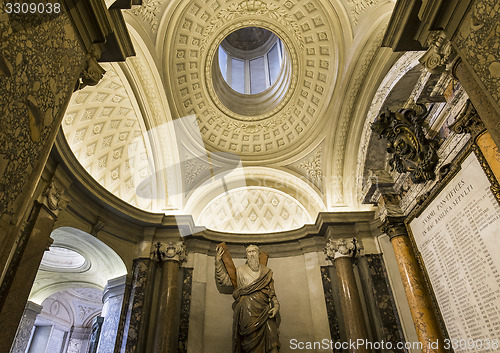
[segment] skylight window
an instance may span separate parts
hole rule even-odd
[[[219,68],[223,78],[230,87],[235,91],[242,94],[252,95],[260,93],[271,87],[276,81],[282,69],[284,50],[282,42],[275,34],[262,28],[254,27],[247,27],[231,33],[222,43],[219,47],[218,54]]]

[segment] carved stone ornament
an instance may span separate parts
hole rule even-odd
[[[327,243],[324,252],[327,258],[333,261],[335,259],[341,257],[352,257],[356,258],[360,256],[360,253],[363,247],[359,241],[355,237],[350,239],[340,239],[336,240],[330,239]]]
[[[419,60],[429,72],[434,73],[439,73],[443,72],[448,69],[448,65],[452,62],[456,55],[452,47],[451,42],[447,40],[445,34],[441,31],[432,32],[428,39],[429,48],[425,54]]]
[[[101,67],[97,61],[97,53],[96,55],[97,50],[93,49],[87,54],[84,68],[82,71],[75,87],[75,91],[83,88],[86,86],[95,86],[101,80],[104,75],[106,71]]]
[[[387,217],[384,222],[380,227],[381,231],[389,236],[390,240],[398,236],[408,236],[408,232],[406,226],[404,222],[404,217]]]
[[[438,142],[433,139],[426,139],[422,124],[428,114],[427,109],[422,105],[418,105],[423,108],[423,112],[419,115],[414,109],[400,109],[395,113],[388,110],[384,113],[380,114],[371,125],[372,131],[380,137],[387,140],[387,152],[393,155],[389,161],[392,170],[402,173],[410,172],[411,180],[415,183],[423,183],[429,180],[435,179],[435,169],[439,159],[437,154]]]
[[[165,246],[160,242],[155,243],[155,250],[151,253],[153,258],[156,262],[171,261],[175,261],[182,262],[186,259],[187,253],[186,247],[183,241],[176,242],[170,242]],[[163,247],[166,250],[162,250]]]
[[[475,137],[485,130],[485,127],[469,98],[464,107],[455,121],[450,127],[456,134],[468,133]]]
[[[56,184],[56,182],[52,181],[42,194],[44,197],[44,202],[48,208],[52,211],[59,211],[63,210],[67,206],[70,201],[70,199],[66,196],[64,191],[62,187]]]

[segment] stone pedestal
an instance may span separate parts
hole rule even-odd
[[[327,257],[335,263],[336,272],[339,283],[339,293],[342,312],[345,319],[346,337],[347,341],[354,342],[361,340],[368,342],[369,339],[359,294],[353,269],[352,257],[356,256],[356,243],[355,239],[340,239],[336,241],[330,240],[327,244],[325,251]],[[364,353],[372,352],[364,346],[360,346],[355,350],[349,349],[349,352]]]
[[[119,325],[123,299],[125,290],[126,276],[122,276],[117,278],[109,280],[104,290],[102,315],[104,319],[102,326],[96,353],[108,353],[114,351],[115,344]]]
[[[440,328],[438,319],[429,293],[427,289],[423,274],[419,266],[408,235],[407,230],[402,218],[387,217],[382,229],[389,237],[393,246],[399,269],[415,327],[419,341],[423,344],[422,353],[443,353],[448,351],[443,348],[444,337]],[[439,344],[435,344],[435,348],[429,344],[439,342]]]
[[[43,307],[30,301],[29,300],[24,310],[24,312],[16,334],[14,342],[10,351],[10,353],[25,353],[28,344],[30,339],[33,328],[37,315],[41,313],[42,308]]]
[[[178,326],[176,321],[179,294],[178,281],[178,275],[180,263],[186,258],[186,249],[183,242],[178,242],[174,243],[169,243],[165,252],[165,258],[162,267],[159,303],[159,313],[156,324],[156,332],[154,353],[174,353],[178,352],[177,341]]]

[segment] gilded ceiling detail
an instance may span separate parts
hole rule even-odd
[[[294,229],[298,228],[311,221],[307,212],[299,202],[287,194],[263,187],[248,187],[232,190],[217,197],[207,205],[200,215],[198,223],[210,229],[227,232],[246,233],[266,233]]]
[[[292,147],[296,141],[308,134],[326,107],[336,74],[336,62],[334,34],[326,18],[325,10],[317,0],[305,0],[272,2],[250,1],[211,1],[205,2],[195,0],[185,7],[180,20],[174,24],[174,42],[167,57],[175,59],[169,68],[174,102],[177,117],[195,115],[205,143],[214,149],[236,153],[243,157],[247,156],[266,155]],[[283,40],[291,59],[292,77],[290,86],[283,99],[282,103],[268,112],[258,116],[244,116],[231,112],[220,103],[213,91],[213,84],[211,79],[212,61],[219,44],[226,35],[235,30],[247,26],[257,26],[272,30]]]
[[[137,197],[138,192],[142,196],[152,195],[152,187],[150,182],[151,170],[149,163],[149,158],[139,121],[141,114],[135,111],[130,98],[119,76],[111,66],[106,65],[107,71],[102,80],[95,86],[88,86],[73,95],[63,120],[62,127],[69,145],[76,157],[89,174],[105,188],[123,200],[133,205],[146,210],[152,210],[152,197]],[[142,190],[137,190],[140,184]]]

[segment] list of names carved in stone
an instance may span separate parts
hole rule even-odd
[[[499,348],[478,347],[487,340],[500,340],[500,255],[500,207],[490,189],[490,184],[475,156],[471,153],[462,164],[462,168],[429,205],[420,216],[411,221],[410,227],[427,271],[450,337],[455,342],[474,340],[476,345],[473,350],[477,353],[500,352]],[[456,353],[469,352],[471,348],[468,343],[454,347]]]

